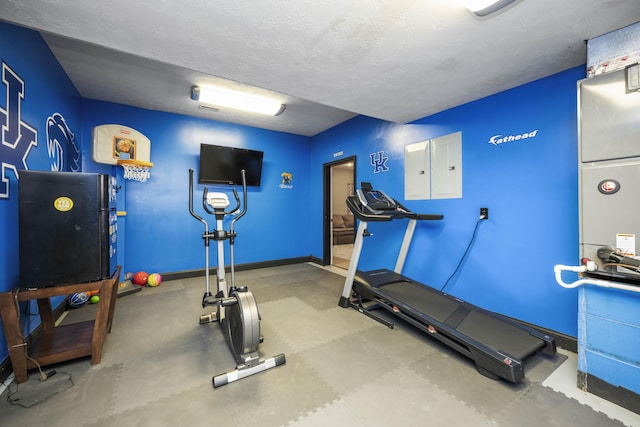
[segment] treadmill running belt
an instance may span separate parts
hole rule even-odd
[[[507,353],[510,356],[519,359],[523,359],[532,354],[544,346],[545,342],[531,335],[526,331],[507,323],[503,320],[494,318],[476,310],[472,310],[456,329],[458,331],[498,351]]]
[[[462,302],[451,297],[448,297],[432,290],[429,287],[412,282],[405,281],[386,284],[378,288],[378,293],[387,295],[391,301],[398,305],[407,306],[421,313],[426,313],[433,318],[444,323],[447,318],[460,306]]]
[[[485,314],[479,308],[450,296],[439,292],[427,286],[408,281],[401,281],[383,285],[377,288],[377,293],[409,312],[415,317],[427,318],[422,313],[442,323],[449,325],[459,332],[497,351],[503,352],[517,359],[523,359],[532,354],[543,347],[545,343],[525,330],[511,324],[507,318],[496,318],[497,314]],[[466,314],[463,319],[458,319],[453,325],[449,321],[457,310]]]

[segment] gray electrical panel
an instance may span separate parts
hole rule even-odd
[[[405,176],[405,200],[426,200],[430,199],[431,183],[431,176],[430,169],[431,165],[430,150],[430,140],[426,140],[405,146],[405,156],[404,160]]]
[[[422,141],[405,146],[405,200],[417,200],[462,198],[462,132],[457,132],[428,140]]]
[[[451,133],[431,140],[431,160],[432,164],[431,173],[431,199],[462,198],[462,132]]]

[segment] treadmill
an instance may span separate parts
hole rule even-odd
[[[549,336],[504,316],[481,308],[406,277],[401,274],[417,221],[424,220],[441,220],[444,215],[420,214],[412,212],[380,190],[374,190],[370,183],[362,182],[355,195],[347,197],[346,204],[359,221],[351,260],[339,306],[346,308],[352,308],[392,328],[395,323],[373,311],[381,308],[386,310],[474,361],[478,372],[492,379],[504,379],[516,384],[524,378],[524,360],[539,352],[551,356],[556,354],[555,340]],[[361,272],[357,268],[364,238],[368,236],[367,222],[379,222],[409,219],[394,271],[383,269]]]

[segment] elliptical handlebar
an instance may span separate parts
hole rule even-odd
[[[193,210],[193,174],[194,170],[193,169],[189,169],[189,211],[192,216],[201,222],[205,225],[205,230],[208,231],[208,225],[206,221]]]
[[[206,186],[203,191],[203,207],[208,214],[215,215],[233,215],[240,209],[241,205],[240,198],[236,189],[232,189],[234,197],[236,201],[236,205],[231,211],[216,212],[209,209],[206,202],[208,193],[208,189]],[[189,211],[192,216],[204,224],[208,230],[208,225],[206,220],[196,213],[193,208],[193,176],[194,170],[189,168]],[[243,169],[241,170],[242,180],[243,194],[242,211],[233,219],[231,229],[235,222],[245,215],[247,208],[246,175],[245,169]]]
[[[247,200],[246,177],[246,171],[242,168],[241,173],[242,178],[243,196],[242,211],[231,221],[230,230],[233,231],[233,227],[236,221],[237,221],[246,214],[247,210]],[[240,205],[239,197],[238,196],[237,191],[233,188],[234,195],[237,201],[238,205],[233,212],[237,211]]]
[[[210,295],[208,257],[208,253],[209,243],[211,239],[220,242],[225,239],[229,239],[230,243],[230,251],[231,289],[236,289],[235,284],[235,270],[234,243],[236,235],[234,229],[235,223],[247,213],[247,199],[246,172],[243,168],[241,171],[243,194],[242,210],[233,219],[230,224],[229,233],[221,229],[216,229],[213,233],[209,234],[209,227],[207,221],[195,212],[193,208],[193,169],[189,169],[189,211],[192,216],[204,224],[205,230],[203,237],[205,244],[206,291],[203,300],[203,307],[207,305],[206,300]],[[223,207],[210,209],[208,205],[208,189],[206,186],[203,191],[203,208],[208,214],[215,215],[218,222],[218,226],[221,227],[223,217],[227,215],[234,215],[239,210],[241,205],[239,195],[234,187],[233,192],[236,201],[236,205],[231,211],[225,211]],[[229,202],[224,195],[226,203]],[[220,266],[218,271],[223,271]],[[219,257],[219,263],[221,262]],[[225,289],[225,295],[227,294]]]

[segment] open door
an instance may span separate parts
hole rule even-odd
[[[323,265],[334,265],[341,268],[348,269],[355,235],[355,218],[346,206],[346,197],[354,194],[356,177],[355,156],[337,161],[325,164],[323,172],[324,189],[323,206],[324,215],[323,236]]]

